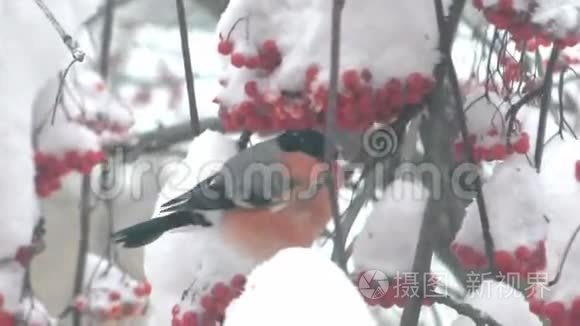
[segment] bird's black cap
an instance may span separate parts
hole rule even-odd
[[[325,161],[325,137],[321,132],[310,129],[303,130],[297,130],[287,131],[277,137],[278,144],[283,151],[292,152],[300,151],[316,158],[321,161]],[[334,143],[330,142],[330,150],[332,154],[331,157],[336,160],[337,154],[337,149]]]

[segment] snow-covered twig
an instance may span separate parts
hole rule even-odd
[[[543,92],[540,107],[540,113],[537,136],[534,162],[538,173],[541,169],[542,160],[544,148],[544,143],[549,109],[551,102],[551,97],[553,82],[553,75],[557,60],[561,51],[558,46],[554,45],[546,68],[545,78],[542,86]]]
[[[34,0],[38,6],[47,18],[51,23],[71,53],[75,61],[81,62],[84,60],[85,54],[78,46],[78,43],[73,39],[71,35],[66,32],[63,27],[58,21],[50,9],[46,5],[42,0]]]
[[[338,76],[340,64],[340,45],[342,13],[345,4],[345,0],[334,0],[332,8],[331,33],[331,62],[329,82],[329,91],[328,108],[325,116],[326,138],[325,149],[325,159],[329,166],[334,159],[334,155],[331,150],[331,136],[336,130],[336,116],[338,104]],[[346,273],[347,270],[346,264],[347,262],[344,245],[344,240],[345,235],[343,234],[338,204],[337,195],[334,177],[329,173],[327,179],[327,184],[330,196],[332,217],[334,222],[334,235],[333,239],[334,243],[332,258]]]
[[[143,153],[148,153],[162,151],[173,145],[190,140],[194,137],[194,135],[189,122],[177,124],[169,127],[160,127],[154,130],[140,134],[122,141],[105,144],[104,148],[106,152],[114,152],[120,149],[125,153],[125,161],[129,161]],[[209,129],[219,131],[223,130],[220,119],[212,118],[200,120],[200,126],[202,131]]]
[[[434,302],[440,304],[444,305],[453,309],[461,315],[466,316],[470,318],[478,325],[503,326],[483,311],[477,309],[471,305],[464,303],[458,302],[451,297],[440,294],[434,294],[432,297]]]
[[[182,53],[188,97],[191,127],[195,136],[199,135],[201,131],[199,122],[194,85],[194,79],[189,44],[188,31],[186,17],[185,6],[183,0],[176,0],[177,11],[181,42]]]

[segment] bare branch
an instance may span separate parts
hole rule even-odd
[[[178,18],[182,52],[187,90],[188,95],[191,127],[195,136],[200,135],[200,130],[199,119],[194,86],[194,79],[190,52],[188,30],[185,10],[185,6],[183,0],[176,0],[176,3]]]
[[[553,82],[553,75],[555,66],[560,53],[560,50],[558,46],[554,45],[547,65],[543,85],[542,87],[543,91],[540,107],[540,112],[537,136],[534,162],[538,173],[541,169],[543,155],[548,113],[551,102],[551,97]]]
[[[334,160],[334,154],[331,149],[332,144],[330,135],[334,134],[336,129],[336,115],[338,103],[338,76],[340,64],[340,45],[341,29],[342,11],[346,0],[334,0],[332,10],[331,37],[331,63],[329,87],[329,100],[325,118],[326,126],[325,161],[331,166]],[[342,268],[345,273],[347,272],[347,262],[344,245],[344,239],[338,206],[337,194],[334,177],[331,173],[328,173],[327,181],[327,185],[330,195],[332,217],[334,222],[334,246],[332,255],[332,259]]]

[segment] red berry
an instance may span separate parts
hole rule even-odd
[[[109,315],[111,318],[115,318],[120,317],[122,313],[122,309],[121,305],[117,304],[116,304],[112,306],[109,311]]]
[[[253,98],[255,98],[259,96],[259,92],[257,82],[255,81],[249,81],[245,83],[244,87],[245,93],[249,96]]]
[[[520,154],[524,154],[528,152],[530,147],[528,134],[524,132],[521,135],[517,142],[513,145],[514,150]]]
[[[109,293],[109,297],[110,301],[116,301],[120,300],[121,296],[119,292],[117,291],[112,291]]]
[[[558,320],[565,316],[565,307],[563,303],[559,302],[550,302],[544,306],[544,315],[550,319],[551,320]]]
[[[573,301],[570,310],[572,311],[570,312],[573,317],[577,319],[580,319],[580,297],[576,297]]]
[[[171,312],[173,316],[175,316],[179,314],[180,310],[180,307],[177,303],[176,305],[174,305]]]
[[[542,316],[544,313],[544,302],[540,300],[531,298],[530,300],[529,298],[529,308],[531,312],[539,316]]]
[[[505,251],[497,251],[495,254],[495,258],[496,266],[497,264],[499,270],[506,273],[510,273],[516,271],[517,271],[516,265],[517,263],[514,258],[509,252]]]
[[[502,144],[496,144],[490,149],[489,153],[491,157],[489,158],[492,160],[502,160],[506,157],[507,153],[507,151],[504,145]]]
[[[314,65],[312,65],[308,67],[306,71],[306,81],[307,85],[310,85],[316,78],[318,74],[319,70],[318,66]]]
[[[515,254],[518,259],[524,261],[529,259],[532,254],[530,249],[529,248],[524,246],[521,246],[516,249]]]
[[[578,182],[579,180],[580,182],[580,161],[577,161],[575,164],[575,176]]]
[[[218,47],[218,52],[223,55],[228,55],[232,53],[233,49],[233,44],[231,41],[227,40],[223,40],[219,42]]]
[[[358,71],[350,69],[352,70],[347,70],[343,72],[342,76],[342,80],[345,87],[346,88],[352,91],[358,90],[360,87],[360,80],[359,76]]]
[[[195,313],[191,311],[187,311],[189,312],[185,312],[182,317],[182,325],[185,326],[199,326],[198,317],[199,316]]]
[[[240,53],[233,53],[231,57],[231,64],[235,67],[240,68],[244,66],[246,61],[246,59],[244,55]]]
[[[223,282],[219,282],[215,284],[212,289],[211,292],[214,297],[218,299],[223,299],[227,297],[229,293],[229,289]]]
[[[274,55],[279,54],[279,50],[277,45],[275,41],[273,40],[266,40],[262,45],[262,51],[267,54],[270,55]]]
[[[172,324],[170,325],[175,326],[185,326],[180,319],[179,319],[175,317],[172,318]]]
[[[243,290],[244,287],[247,281],[246,276],[241,274],[238,274],[234,276],[231,281],[230,284],[232,287],[233,288],[237,290]]]
[[[250,56],[252,57],[248,57],[245,62],[245,66],[249,69],[257,69],[261,64],[260,57],[258,56]]]
[[[214,298],[208,295],[206,295],[202,297],[200,303],[204,310],[212,312],[215,311],[215,303]]]

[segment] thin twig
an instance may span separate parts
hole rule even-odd
[[[90,229],[90,195],[91,191],[90,182],[90,174],[82,176],[80,209],[80,235],[77,261],[75,279],[73,291],[73,298],[75,298],[82,293],[84,278],[87,253],[88,253],[88,244]],[[81,314],[76,308],[73,312],[73,326],[81,326]]]
[[[85,53],[78,48],[78,43],[73,39],[71,35],[66,32],[63,27],[58,21],[50,9],[46,5],[42,0],[34,0],[38,6],[53,26],[61,38],[63,42],[68,48],[72,55],[75,61],[82,62],[85,57]]]
[[[110,64],[110,53],[113,36],[113,31],[115,7],[115,0],[106,0],[104,11],[105,11],[104,24],[103,29],[100,62],[100,72],[104,81],[108,81]],[[113,200],[107,195],[103,197],[107,213],[108,229],[106,252],[107,258],[111,261],[116,261],[116,248],[113,244],[110,236],[115,229],[114,222]],[[111,165],[108,159],[102,165],[100,180],[100,192],[107,194],[110,190],[109,183],[111,182],[110,178],[111,174]],[[113,160],[115,156],[109,158]],[[114,155],[114,153],[109,154]]]
[[[327,135],[325,142],[325,159],[330,167],[335,158],[332,147],[331,135],[335,133],[336,129],[336,115],[338,103],[338,75],[340,64],[340,45],[341,29],[342,11],[346,0],[334,0],[332,10],[331,37],[331,52],[330,50],[331,62],[329,88],[329,100],[325,119],[326,127],[325,131]],[[334,243],[332,258],[343,270],[346,274],[347,270],[347,262],[344,245],[344,239],[338,206],[337,194],[334,177],[330,172],[327,178],[327,186],[330,194],[331,210],[334,223],[334,235],[333,239]]]
[[[196,101],[193,72],[190,52],[188,31],[184,0],[176,0],[176,4],[178,17],[179,26],[181,43],[182,55],[184,66],[185,75],[187,90],[189,105],[190,119],[191,127],[195,136],[199,135],[200,131],[199,119]]]
[[[468,317],[473,320],[476,324],[481,325],[498,326],[502,326],[502,325],[486,313],[468,304],[455,301],[453,298],[440,294],[433,294],[430,298],[436,303],[441,304],[453,309],[461,315]]]
[[[544,145],[549,107],[551,103],[551,97],[553,82],[553,74],[556,63],[560,53],[560,48],[554,44],[546,69],[543,86],[543,94],[541,99],[539,120],[534,161],[537,171],[540,172],[543,157]]]
[[[559,282],[564,267],[567,260],[568,255],[577,236],[580,231],[580,225],[576,227],[576,228],[565,248],[565,250],[559,265],[558,268],[557,273],[554,279],[550,281],[549,281],[548,285],[549,287],[553,286]]]

